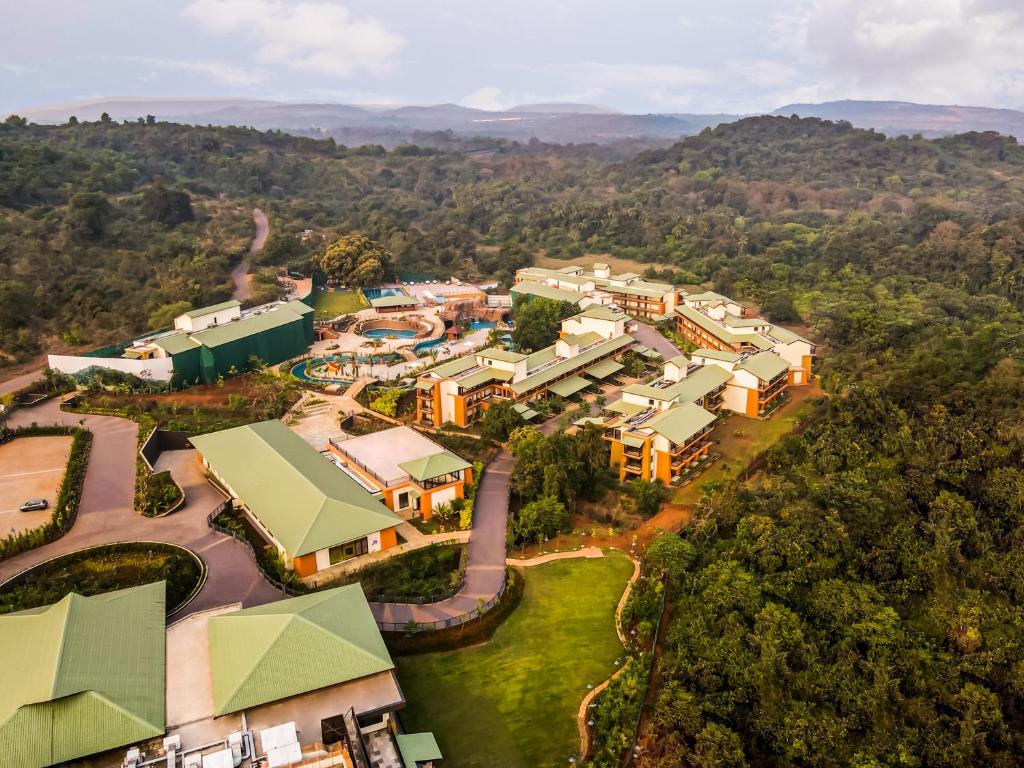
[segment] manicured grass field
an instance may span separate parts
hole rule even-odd
[[[633,569],[626,555],[612,552],[602,559],[557,561],[526,570],[525,594],[519,607],[484,645],[453,651],[397,659],[400,683],[410,705],[401,715],[408,730],[433,730],[444,756],[445,768],[535,768],[570,765],[567,760],[579,750],[576,714],[590,684],[596,685],[614,673],[616,659],[625,656],[614,629],[614,610]]]
[[[322,320],[332,319],[343,314],[354,313],[366,308],[358,292],[353,290],[339,291],[323,291],[317,290],[314,303],[315,317]]]

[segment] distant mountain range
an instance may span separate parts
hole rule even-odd
[[[626,114],[597,105],[552,103],[520,105],[505,111],[490,111],[449,104],[414,106],[368,106],[341,104],[292,103],[264,100],[182,98],[178,99],[110,98],[22,110],[21,114],[38,123],[64,123],[72,114],[81,120],[96,121],[104,111],[116,120],[133,120],[150,114],[161,120],[202,125],[242,125],[264,130],[277,129],[300,135],[332,137],[345,144],[380,143],[390,146],[422,138],[423,134],[448,131],[462,137],[486,137],[522,141],[533,138],[556,143],[608,143],[630,139],[670,142],[713,126],[738,119],[742,115],[686,113],[666,114]],[[890,135],[919,133],[931,137],[969,131],[992,131],[1019,136],[1024,135],[1024,111],[964,106],[925,105],[892,101],[834,101],[816,104],[793,104],[778,108],[771,114],[845,120],[861,128],[873,128]]]

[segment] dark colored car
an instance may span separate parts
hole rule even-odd
[[[48,508],[48,501],[45,499],[30,499],[20,506],[20,512],[27,512],[44,510]]]

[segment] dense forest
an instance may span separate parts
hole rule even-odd
[[[181,301],[195,305],[227,296],[229,271],[248,243],[252,204],[269,211],[273,232],[261,262],[308,268],[330,238],[357,231],[387,246],[398,271],[508,277],[539,254],[565,259],[603,252],[649,264],[649,275],[716,288],[763,308],[774,320],[801,323],[822,343],[819,372],[831,404],[824,420],[777,446],[755,485],[728,485],[702,501],[699,524],[686,531],[686,567],[672,569],[669,622],[656,674],[657,691],[643,732],[644,768],[735,766],[1011,766],[1024,762],[1024,375],[1024,150],[1008,136],[968,134],[936,140],[883,135],[814,119],[763,117],[739,121],[627,159],[598,147],[502,144],[486,155],[446,149],[359,147],[242,129],[106,122],[43,127],[10,120],[0,128],[0,357],[22,359],[54,344],[96,345],[143,330]]]

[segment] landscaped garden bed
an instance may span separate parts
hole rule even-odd
[[[205,568],[200,560],[186,549],[168,544],[147,542],[133,542],[94,547],[67,554],[44,562],[15,577],[0,588],[0,614],[52,604],[71,592],[89,596],[142,585],[162,580],[166,582],[167,614],[174,613],[193,596],[202,582]]]
[[[458,591],[464,583],[468,549],[462,544],[432,544],[369,565],[344,577],[342,581],[332,581],[329,586],[335,586],[339,583],[359,583],[369,600],[381,602],[416,602],[423,603],[436,602],[450,597]]]

